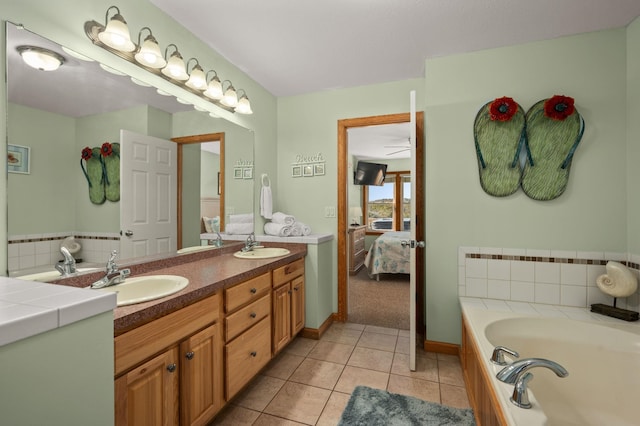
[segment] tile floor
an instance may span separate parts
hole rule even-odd
[[[334,323],[319,341],[298,337],[279,354],[214,420],[210,425],[336,425],[349,399],[351,393],[358,384],[461,408],[469,408],[459,357],[426,352],[419,347],[417,351],[416,372],[411,372],[408,367],[408,331],[349,323]]]

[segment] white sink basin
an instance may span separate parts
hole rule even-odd
[[[56,270],[51,270],[53,271],[49,271],[14,277],[22,280],[36,281],[43,282],[47,282],[55,280],[62,278],[60,272]],[[85,272],[94,271],[98,270],[98,268],[77,268],[76,272],[79,273]]]
[[[199,251],[212,249],[217,247],[212,245],[211,246],[207,245],[208,246],[195,246],[187,247],[177,250],[177,254],[189,253]]]
[[[167,296],[178,292],[186,287],[190,283],[188,279],[180,276],[172,275],[156,275],[152,276],[146,276],[127,278],[124,283],[100,289],[102,291],[117,292],[117,306],[124,306],[153,300]]]
[[[245,252],[239,251],[234,253],[234,257],[245,259],[261,259],[277,257],[286,255],[290,253],[289,249],[274,247],[257,247],[252,250]]]

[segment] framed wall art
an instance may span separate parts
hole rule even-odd
[[[30,174],[30,147],[8,144],[7,147],[7,168],[9,173]]]

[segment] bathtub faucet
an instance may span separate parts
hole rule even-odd
[[[529,358],[514,362],[501,370],[496,376],[502,382],[515,385],[510,401],[520,408],[531,408],[531,404],[529,401],[527,390],[527,383],[533,379],[533,375],[527,371],[533,368],[542,367],[547,368],[554,372],[557,376],[563,378],[568,376],[568,371],[558,363],[550,360],[539,358]]]

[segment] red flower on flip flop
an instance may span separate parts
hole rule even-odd
[[[84,161],[89,160],[91,157],[92,159],[92,150],[90,147],[86,147],[84,148],[83,148],[81,156]]]
[[[103,157],[107,157],[111,155],[113,151],[112,144],[108,142],[106,142],[102,144],[101,149],[101,154]]]
[[[561,121],[573,114],[575,110],[573,98],[561,95],[555,95],[544,102],[544,112],[546,116],[552,119]]]
[[[516,113],[518,109],[518,105],[512,98],[508,97],[496,98],[490,105],[489,112],[491,120],[496,121],[500,121],[505,122],[511,120]]]

